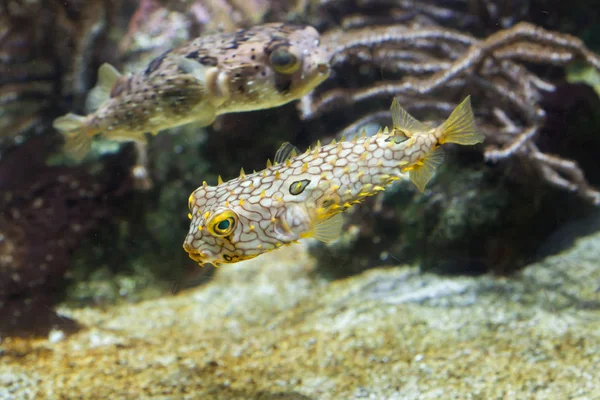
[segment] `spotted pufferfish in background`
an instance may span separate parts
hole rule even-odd
[[[131,76],[123,76],[110,64],[103,64],[99,70],[98,84],[88,95],[86,107],[90,114],[83,116],[70,113],[55,120],[53,126],[65,136],[65,152],[75,159],[82,159],[90,150],[92,138],[102,132],[109,139],[145,143],[145,132],[155,134],[164,129],[192,122],[205,126],[211,124],[219,114],[264,109],[279,106],[302,97],[327,78],[330,72],[328,52],[321,46],[319,33],[311,26],[282,23],[270,23],[230,33],[223,33],[202,36],[186,44],[168,51],[151,61],[145,70]]]
[[[201,265],[211,263],[216,266],[222,263],[231,263],[253,258],[261,254],[295,242],[299,239],[312,237],[325,242],[335,240],[341,232],[342,222],[341,212],[377,193],[396,180],[409,178],[422,192],[445,156],[440,146],[446,143],[472,145],[483,141],[483,136],[476,132],[469,96],[467,97],[440,127],[432,127],[415,119],[394,100],[391,107],[393,129],[385,128],[372,137],[358,136],[353,140],[317,146],[299,155],[291,144],[285,142],[275,156],[275,165],[268,161],[266,170],[247,175],[242,171],[239,177],[225,183],[219,178],[218,186],[212,187],[204,183],[190,195],[189,202],[191,225],[183,246],[190,257]]]

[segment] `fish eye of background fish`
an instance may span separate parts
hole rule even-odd
[[[343,221],[340,213],[383,190],[386,186],[399,179],[410,179],[422,192],[443,160],[442,144],[449,143],[471,145],[482,142],[483,136],[476,131],[469,97],[467,97],[438,128],[416,120],[394,101],[391,108],[393,128],[382,130],[372,137],[356,137],[353,141],[335,142],[322,146],[318,142],[316,147],[298,155],[299,151],[288,143],[284,143],[275,155],[275,165],[268,160],[266,170],[247,175],[242,168],[239,177],[225,183],[219,178],[218,185],[212,188],[204,182],[189,198],[191,225],[183,246],[192,259],[200,263],[230,263],[248,259],[308,237],[313,237],[324,242],[335,240],[341,231]],[[225,220],[235,222],[216,229],[215,224]],[[226,232],[218,232],[222,227]]]

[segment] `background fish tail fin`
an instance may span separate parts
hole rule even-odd
[[[483,142],[484,136],[476,131],[475,123],[469,95],[467,97],[461,104],[457,106],[446,121],[439,128],[442,132],[440,140],[440,143],[455,143],[463,145],[472,145]]]
[[[58,118],[53,122],[53,127],[61,133],[65,137],[64,151],[70,157],[78,161],[84,158],[91,148],[92,137],[87,134],[85,124],[85,117],[70,113],[66,115]]]

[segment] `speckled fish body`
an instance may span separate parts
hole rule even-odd
[[[450,142],[469,145],[481,142],[483,137],[475,132],[474,121],[468,97],[440,127],[433,128],[414,119],[394,101],[392,106],[393,130],[386,129],[371,137],[362,136],[350,141],[328,144],[285,159],[276,164],[267,163],[267,168],[261,172],[246,175],[242,172],[240,177],[214,187],[204,184],[191,194],[189,202],[191,225],[183,246],[191,258],[200,263],[230,263],[251,258],[306,237],[314,237],[325,242],[333,241],[339,234],[342,222],[340,213],[369,196],[378,193],[395,180],[409,178],[422,191],[443,159],[442,144]]]
[[[209,125],[220,114],[269,108],[278,106],[299,98],[326,79],[329,74],[328,56],[321,46],[318,32],[313,27],[280,23],[270,23],[231,33],[207,35],[198,38],[184,45],[166,52],[149,63],[146,69],[130,77],[121,76],[114,68],[106,64],[99,69],[99,84],[92,92],[88,100],[89,109],[94,111],[86,117],[69,114],[56,120],[54,126],[66,135],[67,145],[73,152],[84,153],[89,149],[89,138],[103,132],[109,139],[126,140],[143,140],[143,134],[147,132],[156,133],[160,130],[191,122],[198,122],[202,125]]]

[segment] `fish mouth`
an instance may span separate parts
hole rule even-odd
[[[184,250],[187,252],[189,257],[193,260],[201,264],[202,264],[208,261],[207,260],[208,256],[202,252],[191,247],[189,244],[185,243],[183,246]]]
[[[188,243],[184,243],[183,248],[187,252],[189,257],[196,262],[198,262],[200,266],[204,266],[206,264],[211,264],[217,267],[223,264],[230,264],[254,258],[258,256],[258,254],[246,255],[233,255],[225,256],[221,259],[215,259],[211,257],[211,253],[207,254],[199,250],[192,248]]]

